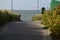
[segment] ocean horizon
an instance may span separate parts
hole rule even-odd
[[[42,12],[39,10],[13,10],[13,12],[15,12],[21,15],[21,20],[26,21],[32,21],[32,17],[37,14],[40,14]]]

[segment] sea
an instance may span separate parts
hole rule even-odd
[[[32,21],[32,17],[37,14],[40,14],[42,12],[39,10],[13,10],[13,12],[15,12],[20,15],[21,15],[20,19],[21,17],[21,20],[26,21]]]

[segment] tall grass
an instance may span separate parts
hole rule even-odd
[[[52,40],[60,40],[60,7],[58,8],[57,6],[52,12],[44,13],[43,16],[43,21],[44,25],[45,25],[49,28],[51,32]]]
[[[44,10],[46,11],[42,14],[41,15],[43,16],[38,15],[40,14],[34,16],[33,19],[34,20],[40,20],[40,22],[42,18],[43,23],[47,28],[48,26],[48,28],[51,32],[52,40],[60,40],[60,5],[59,5],[51,11],[48,11]]]
[[[41,21],[43,17],[43,15],[41,14],[37,14],[32,17],[32,21]]]
[[[8,22],[13,21],[17,21],[21,20],[20,17],[22,15],[17,15],[16,13],[6,10],[0,10],[0,26]]]

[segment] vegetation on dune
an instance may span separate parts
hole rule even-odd
[[[60,40],[60,5],[59,5],[51,11],[46,11],[46,9],[42,15],[41,13],[42,16],[42,18],[43,23],[47,28],[48,26],[48,28],[51,32],[52,40]],[[34,18],[37,20],[42,20],[40,19],[41,16],[38,16],[39,14],[37,16],[37,17],[34,16]],[[35,18],[39,18],[39,19],[37,19]]]
[[[42,21],[43,19],[43,15],[41,15],[45,12],[45,8],[43,6],[42,8],[41,11],[42,9],[41,14],[37,14],[32,17],[32,21]]]
[[[42,20],[42,16],[44,15],[41,14],[37,14],[32,17],[32,21],[38,21]]]
[[[6,10],[0,10],[0,26],[8,22],[13,21],[20,21],[21,20],[20,17],[22,15],[17,15],[16,13]]]
[[[43,14],[44,18],[43,16],[43,21],[44,25],[45,25],[50,29],[52,38],[54,39],[52,40],[59,40],[60,38],[60,6],[59,5],[55,8],[54,8],[52,12],[46,13]]]

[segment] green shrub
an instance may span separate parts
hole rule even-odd
[[[54,40],[60,40],[60,5],[59,5],[51,11],[46,11],[45,9],[44,14],[39,14],[32,17],[32,20],[34,21],[38,20],[36,21],[43,21],[43,24],[47,27],[49,27],[47,28],[51,31],[51,35]]]
[[[37,14],[32,17],[32,21],[41,21],[43,17],[43,15],[41,14]]]
[[[46,12],[43,14],[43,24],[46,25],[50,30],[51,31],[51,35],[55,39],[56,38],[56,40],[59,40],[60,38],[59,38],[60,37],[60,14],[57,13],[60,11],[57,9],[57,10],[55,9],[55,10],[53,10],[52,12]],[[57,37],[57,38],[56,37]]]
[[[6,10],[0,10],[0,26],[8,22],[13,21],[17,21],[21,20],[20,17],[22,15],[17,15],[16,13]]]

